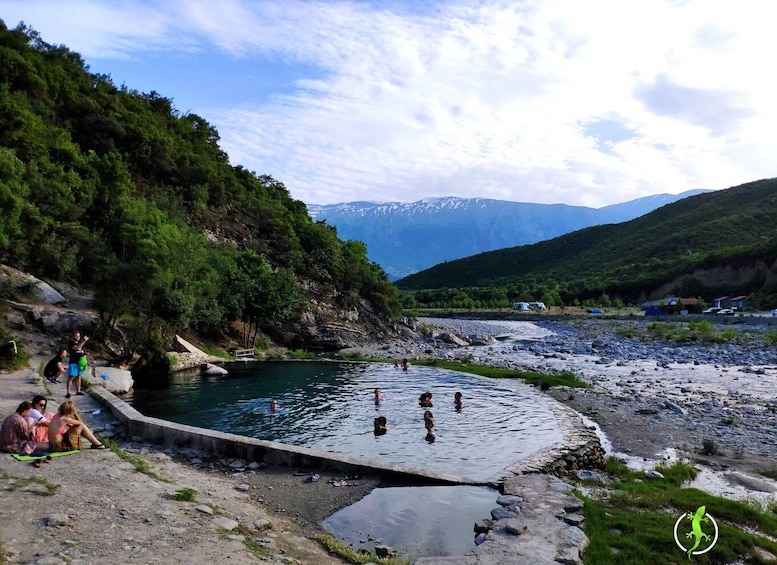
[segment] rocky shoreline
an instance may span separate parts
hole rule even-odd
[[[748,337],[722,343],[689,342],[678,344],[649,337],[646,327],[656,320],[640,317],[622,320],[588,318],[565,321],[539,321],[526,324],[466,319],[420,318],[415,327],[419,334],[425,329],[427,336],[397,341],[370,348],[357,348],[358,353],[393,357],[454,359],[513,369],[546,372],[570,372],[590,385],[587,389],[553,388],[547,393],[582,414],[603,432],[603,442],[609,452],[649,461],[684,456],[729,476],[731,468],[753,473],[777,470],[777,441],[773,434],[777,421],[777,345],[764,345],[763,338],[777,331],[777,320],[767,317],[728,321],[715,329],[733,328]],[[771,483],[734,476],[713,481],[706,487],[718,494],[747,497],[755,490],[769,495],[777,490]],[[439,338],[445,332],[486,345],[460,346]],[[517,333],[522,340],[498,340]]]
[[[110,452],[88,452],[61,458],[39,470],[5,456],[0,459],[3,494],[0,536],[8,563],[160,563],[182,558],[196,565],[221,561],[228,554],[232,563],[256,562],[248,546],[257,548],[266,559],[284,563],[342,563],[310,538],[321,531],[320,520],[335,510],[355,502],[380,483],[376,477],[362,477],[346,488],[333,488],[329,474],[312,484],[309,469],[267,468],[240,461],[223,461],[207,455],[140,443],[123,435],[90,396],[75,398],[87,420],[103,436],[114,435],[122,451],[143,461],[155,476],[138,474],[133,466]],[[537,322],[521,340],[501,339],[515,331],[515,325],[468,320],[423,319],[418,323],[462,336],[478,335],[486,346],[450,345],[437,338],[412,337],[358,350],[363,353],[411,359],[427,356],[475,361],[500,366],[551,372],[570,371],[591,385],[586,389],[551,389],[548,394],[587,417],[589,424],[601,430],[607,451],[649,466],[660,458],[686,456],[703,467],[699,487],[732,497],[774,497],[775,484],[754,472],[774,470],[777,444],[772,437],[777,418],[773,398],[777,385],[777,360],[773,347],[764,347],[755,340],[731,347],[721,346],[723,360],[711,362],[717,348],[650,341],[639,338],[642,321],[601,320]],[[1,376],[0,407],[5,415],[13,411],[20,400],[39,393],[49,396],[53,405],[64,396],[64,385],[45,386],[31,369]],[[197,491],[195,502],[181,502],[168,498],[183,487]],[[28,347],[42,355],[51,347],[48,339],[38,334]],[[714,442],[717,453],[699,454],[705,439]],[[56,486],[52,497],[40,497],[41,484]],[[765,320],[758,331],[769,332],[771,327]],[[36,355],[33,366],[45,359]]]

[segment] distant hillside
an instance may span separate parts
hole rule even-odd
[[[560,298],[592,296],[603,292],[634,302],[639,296],[667,290],[678,285],[688,294],[695,295],[720,291],[761,292],[765,297],[777,294],[777,178],[686,198],[625,223],[592,227],[536,244],[499,250],[441,264],[398,281],[397,285],[404,290],[476,287],[551,288]]]
[[[382,203],[356,202],[328,205],[308,205],[309,213],[314,220],[323,220],[337,228],[339,237],[366,242],[369,259],[380,264],[391,278],[399,278],[443,262],[493,250],[538,242],[593,225],[616,223],[636,218],[662,206],[707,191],[693,190],[676,195],[664,194],[647,197],[598,209],[560,204],[547,205],[478,198],[469,199],[452,197],[430,198],[411,203]]]

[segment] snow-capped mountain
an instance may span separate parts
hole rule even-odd
[[[369,259],[381,265],[392,279],[400,278],[442,262],[497,249],[534,243],[594,225],[624,222],[681,199],[708,191],[692,190],[677,195],[669,194],[655,195],[597,209],[579,206],[535,204],[479,198],[442,197],[425,199],[410,203],[377,203],[364,201],[326,205],[307,205],[311,218],[336,227],[341,238],[359,240],[367,244]]]

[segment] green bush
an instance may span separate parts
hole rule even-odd
[[[20,369],[29,366],[29,357],[26,352],[23,344],[19,341],[10,333],[0,328],[0,369],[11,371]]]

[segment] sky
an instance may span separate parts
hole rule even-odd
[[[717,190],[776,175],[774,154],[777,146],[777,82],[773,75],[775,3],[768,0],[641,0],[479,0],[311,1],[284,0],[0,0],[0,17],[10,29],[23,20],[49,44],[64,45],[82,55],[91,72],[110,75],[115,85],[169,97],[179,112],[197,114],[217,128],[231,163],[281,181],[293,197],[311,205],[356,201],[413,202],[427,197],[454,196],[599,207],[651,195],[701,188]]]

